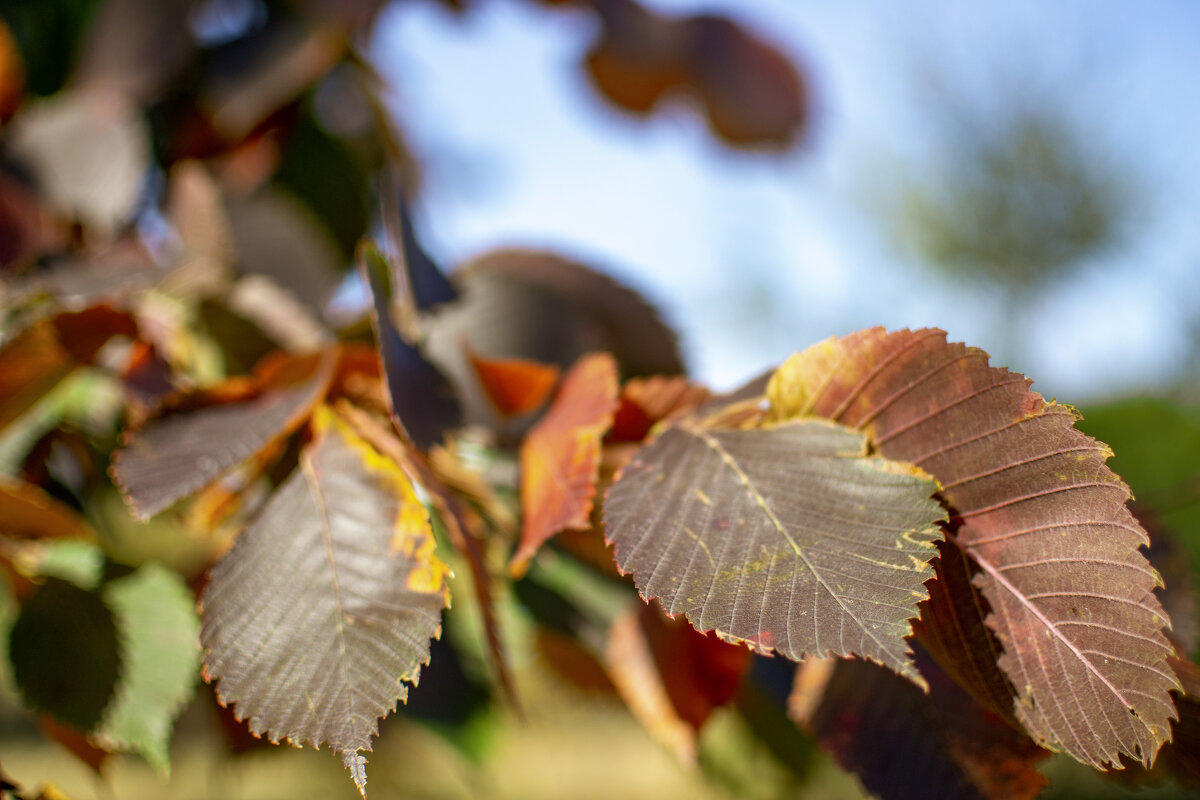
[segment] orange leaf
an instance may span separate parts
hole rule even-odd
[[[545,402],[558,380],[559,367],[525,359],[483,359],[466,346],[466,355],[488,398],[496,410],[503,416],[516,416],[536,410]]]
[[[567,374],[551,407],[526,438],[520,450],[522,507],[525,517],[520,545],[510,565],[513,575],[521,575],[541,545],[563,528],[582,528],[588,526],[599,473],[602,437],[611,425],[617,404],[618,384],[616,363],[609,354],[600,353],[583,356]]]
[[[93,542],[96,538],[96,534],[87,520],[69,506],[56,499],[39,487],[25,482],[0,479],[0,519],[4,519],[3,528],[5,536],[23,539],[78,539]]]
[[[631,380],[623,387],[612,428],[607,437],[609,442],[641,442],[649,433],[651,428],[658,422],[694,409],[711,397],[709,391],[703,387],[690,383],[682,376],[654,376],[647,378]]]

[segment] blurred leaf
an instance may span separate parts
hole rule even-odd
[[[121,672],[116,625],[112,614],[99,595],[57,578],[50,578],[26,600],[10,634],[9,650],[16,684],[28,706],[52,714],[55,718],[83,732],[92,730],[99,722],[112,697]]]
[[[886,332],[877,328],[817,344],[787,361],[770,383],[768,395],[775,418],[823,417],[863,432],[883,456],[908,460],[938,478],[942,501],[951,512],[946,542],[963,552],[976,574],[971,583],[932,582],[919,629],[939,629],[938,642],[960,648],[956,653],[934,652],[952,675],[974,669],[969,649],[981,639],[969,631],[984,619],[1003,649],[998,662],[1011,684],[1015,716],[1038,743],[1101,769],[1126,754],[1150,764],[1166,738],[1175,711],[1169,692],[1178,686],[1165,660],[1173,652],[1163,633],[1168,619],[1154,593],[1158,578],[1139,549],[1149,541],[1126,507],[1128,488],[1104,465],[1112,451],[1073,428],[1079,414],[1030,391],[1028,378],[990,365],[984,351],[946,342],[942,330]],[[941,601],[937,593],[953,589],[964,593]],[[931,616],[949,608],[949,616]]]
[[[466,355],[485,393],[498,413],[505,417],[519,415],[535,411],[543,405],[558,382],[560,368],[524,359],[484,359],[468,350]]]
[[[201,104],[208,113],[213,130],[226,142],[240,142],[280,109],[292,103],[342,59],[347,43],[347,32],[338,26],[315,25],[298,18],[277,14],[272,16],[267,28],[239,41],[223,63],[213,65],[207,73],[208,81],[202,93]]]
[[[707,14],[688,17],[668,17],[654,12],[631,0],[594,0],[602,24],[601,33],[586,57],[586,68],[597,89],[620,107],[644,115],[653,111],[663,99],[688,89],[701,103],[713,133],[731,145],[784,149],[794,144],[805,129],[807,108],[804,86],[797,68],[777,49],[729,18]]]
[[[865,661],[832,659],[806,662],[797,673],[797,690],[791,702],[793,718],[807,727],[844,768],[856,774],[870,793],[886,800],[937,798],[988,798],[1006,800],[1035,797],[1047,783],[1036,768],[1049,753],[977,703],[934,663],[920,645],[915,646],[915,659],[930,688],[927,694],[889,671]]]
[[[524,517],[520,543],[510,563],[510,573],[516,576],[524,573],[530,560],[544,543],[564,528],[588,528],[599,473],[602,437],[612,423],[619,390],[616,363],[607,353],[585,355],[567,373],[551,406],[526,437],[520,448],[521,478],[521,506]]]
[[[463,386],[473,386],[473,376],[463,354],[464,340],[473,352],[485,358],[522,358],[567,368],[587,352],[607,351],[616,358],[622,378],[658,374],[681,374],[684,370],[675,334],[662,322],[657,312],[638,294],[602,274],[553,254],[520,250],[498,250],[475,259],[453,273],[452,278],[462,294],[459,302],[443,306],[437,315],[426,322],[428,355]]]
[[[176,717],[195,689],[199,672],[198,638],[200,626],[191,592],[176,574],[154,564],[147,564],[131,574],[104,585],[103,597],[112,611],[122,647],[122,679],[97,731],[97,737],[108,750],[135,750],[160,772],[169,771],[168,745]]]
[[[5,0],[4,17],[18,45],[24,62],[27,89],[34,95],[49,95],[60,90],[66,81],[73,65],[63,54],[76,53],[76,46],[86,30],[98,0],[57,0],[50,2],[43,0]]]
[[[284,738],[297,745],[327,743],[340,754],[362,792],[366,782],[364,750],[369,751],[379,720],[408,695],[404,681],[414,682],[429,655],[429,640],[440,633],[442,609],[448,605],[445,567],[437,557],[427,515],[408,478],[392,461],[380,455],[323,406],[314,417],[314,439],[301,455],[300,465],[215,568],[202,598],[205,677],[217,681],[222,702],[236,704],[239,717],[249,718],[251,730],[277,741]]]
[[[7,23],[0,17],[0,127],[14,114],[23,99],[25,88],[25,68],[17,44]]]
[[[73,509],[32,484],[0,477],[0,535],[16,539],[77,539],[91,542],[96,540],[95,532],[85,518]]]
[[[7,426],[49,391],[78,366],[90,364],[105,343],[114,336],[123,336],[133,339],[138,337],[138,327],[132,316],[105,306],[95,306],[79,312],[65,312],[39,320],[4,343],[0,353],[0,428]]]
[[[683,613],[699,631],[715,630],[725,640],[743,641],[764,654],[777,651],[794,660],[831,653],[868,657],[921,684],[905,642],[925,588],[942,510],[931,498],[938,486],[927,474],[904,464],[868,456],[865,436],[823,421],[801,421],[759,430],[711,429],[693,419],[677,423],[636,454],[609,489],[604,506],[605,535],[615,545],[618,568],[632,574],[644,598],[659,597],[668,615]]]
[[[381,198],[381,211],[389,245],[402,260],[409,290],[416,309],[425,310],[457,299],[457,292],[438,266],[421,245],[416,235],[407,201],[402,190],[397,186],[389,186]],[[393,178],[392,183],[400,184],[400,178]]]
[[[206,486],[228,469],[248,459],[301,425],[328,389],[335,361],[331,352],[317,355],[274,359],[261,366],[253,380],[233,379],[222,386],[187,398],[194,410],[166,414],[148,422],[145,427],[128,436],[124,447],[114,453],[110,471],[137,516],[144,520]]]
[[[102,86],[117,90],[140,103],[147,103],[158,97],[170,80],[184,67],[194,54],[195,46],[189,25],[190,0],[103,0],[92,16],[85,37],[78,51],[73,83],[77,86]]]
[[[679,416],[695,409],[708,400],[711,395],[706,388],[689,382],[681,376],[652,376],[648,378],[630,380],[623,386],[612,428],[605,439],[611,442],[640,442],[646,438],[655,424]]]
[[[393,418],[420,449],[427,450],[439,442],[447,430],[459,426],[461,415],[458,400],[451,385],[442,374],[407,337],[411,336],[414,318],[407,314],[399,315],[395,306],[397,282],[404,279],[396,273],[396,266],[371,244],[360,248],[359,256],[360,268],[372,294],[374,314],[372,318]]]
[[[46,200],[62,214],[109,235],[129,219],[141,195],[146,173],[150,165],[149,130],[139,110],[120,94],[110,89],[73,90],[27,104],[7,128],[7,146],[11,155],[30,170]]]
[[[352,256],[359,240],[367,233],[369,219],[367,203],[371,193],[370,176],[362,159],[354,157],[348,150],[345,142],[334,137],[320,128],[309,113],[304,113],[288,131],[279,166],[274,179],[312,209],[337,242],[345,260]]]
[[[226,198],[226,208],[237,251],[239,271],[243,274],[261,274],[271,278],[274,283],[285,288],[301,302],[319,314],[334,291],[345,263],[322,221],[297,198],[276,187],[268,187],[246,197],[232,195]]]
[[[636,608],[620,616],[610,627],[605,655],[607,669],[614,685],[631,710],[655,737],[685,763],[695,762],[697,754],[696,735],[716,708],[727,704],[734,698],[750,660],[750,652],[747,648],[727,643],[710,634],[699,633],[684,621],[670,619],[655,605],[638,604]]]

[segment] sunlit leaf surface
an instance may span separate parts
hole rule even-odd
[[[1163,634],[1168,619],[1154,593],[1159,579],[1140,550],[1148,538],[1126,507],[1130,491],[1105,464],[1111,450],[1073,428],[1078,413],[1032,392],[1025,376],[989,366],[984,351],[946,342],[944,332],[934,330],[887,332],[876,328],[821,343],[790,359],[776,374],[767,393],[778,418],[824,417],[864,432],[881,454],[913,463],[937,478],[950,516],[949,543],[965,554],[975,575],[972,583],[940,584],[930,592],[958,589],[947,602],[933,602],[923,609],[923,624],[940,632],[935,654],[951,672],[971,672],[972,658],[964,653],[980,638],[969,630],[982,616],[1002,648],[998,662],[1012,688],[1014,713],[1037,742],[1097,767],[1118,762],[1122,753],[1149,764],[1169,734],[1175,711],[1169,692],[1178,683],[1166,660],[1173,650]],[[939,612],[954,609],[953,619]]]
[[[116,482],[140,517],[147,518],[205,487],[227,470],[253,456],[275,441],[296,429],[320,400],[329,386],[334,364],[333,356],[328,354],[289,362],[287,378],[264,379],[264,389],[246,401],[217,404],[152,420],[141,430],[131,436],[126,446],[114,454],[111,471]]]
[[[445,567],[436,556],[427,514],[404,472],[365,443],[327,409],[320,406],[314,419],[314,440],[301,455],[300,466],[271,499],[258,519],[241,535],[230,552],[214,567],[201,603],[204,618],[201,636],[205,676],[218,681],[218,694],[256,733],[298,744],[328,744],[341,755],[362,791],[366,785],[365,760],[380,719],[408,696],[405,681],[414,683],[428,658],[430,638],[440,634],[441,610],[448,605]]]
[[[658,597],[667,614],[684,614],[698,630],[714,630],[724,638],[745,641],[761,652],[776,651],[798,661],[808,655],[859,655],[879,662],[921,684],[905,641],[919,601],[928,597],[923,582],[931,576],[932,543],[939,535],[935,523],[945,515],[932,497],[937,485],[927,475],[906,465],[867,455],[864,436],[824,421],[807,421],[758,430],[708,429],[691,422],[672,427],[636,454],[607,493],[604,514],[607,536],[615,545],[617,566],[632,575],[644,598]]]
[[[521,447],[521,499],[524,518],[520,545],[513,559],[513,570],[520,574],[544,542],[564,528],[586,528],[589,524],[600,464],[602,438],[612,422],[618,396],[617,367],[612,357],[606,354],[591,354],[581,359],[566,375],[551,407],[527,436]]]

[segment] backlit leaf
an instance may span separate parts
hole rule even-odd
[[[154,564],[148,564],[129,575],[104,585],[103,597],[113,613],[122,651],[122,677],[97,733],[99,741],[109,750],[133,750],[144,756],[151,765],[165,773],[169,768],[168,746],[175,718],[194,691],[199,673],[199,622],[191,592],[176,574]]]
[[[745,641],[761,653],[776,651],[797,661],[809,655],[858,655],[879,662],[921,684],[904,641],[931,572],[928,565],[938,533],[935,523],[945,515],[932,498],[937,484],[920,470],[867,454],[865,436],[823,421],[791,423],[765,429],[710,429],[690,420],[667,429],[657,440],[639,450],[608,491],[604,509],[605,526],[621,571],[631,572],[644,598],[658,597],[668,615],[685,614],[697,630],[714,630],[724,639]]]
[[[657,423],[693,410],[709,399],[710,393],[704,387],[691,383],[683,376],[653,376],[645,378],[635,378],[623,385],[612,429],[606,437],[607,441],[620,442],[639,442],[646,438],[653,426]]]
[[[1169,734],[1175,711],[1169,692],[1179,684],[1166,661],[1172,650],[1163,633],[1168,619],[1154,593],[1159,578],[1139,549],[1148,537],[1126,508],[1129,490],[1105,464],[1111,450],[1073,428],[1078,414],[1031,391],[1025,376],[989,366],[986,352],[946,342],[943,331],[887,332],[876,328],[821,343],[787,361],[767,389],[773,412],[779,419],[818,415],[864,432],[882,455],[910,461],[936,477],[951,517],[947,540],[969,559],[975,590],[923,607],[923,626],[953,633],[983,617],[1002,648],[998,662],[1011,685],[1014,713],[1036,741],[1099,768],[1125,754],[1149,764]],[[970,658],[942,653],[943,665],[957,675]],[[978,636],[949,633],[940,641],[969,648]],[[955,618],[944,618],[943,609],[957,609]],[[930,593],[955,586],[937,585]]]
[[[380,719],[408,695],[405,681],[416,683],[421,665],[428,660],[430,639],[440,634],[441,610],[448,605],[446,569],[433,553],[434,542],[427,515],[408,478],[390,459],[382,457],[323,405],[314,416],[314,441],[301,453],[300,464],[215,568],[201,601],[205,677],[217,681],[221,701],[234,704],[239,718],[248,718],[252,732],[295,743],[328,744],[340,755],[362,792],[366,781],[364,751],[369,751]]]
[[[492,405],[501,415],[511,416],[529,413],[541,407],[557,383],[559,375],[558,366],[541,364],[527,359],[484,359],[469,351],[467,357]]]
[[[616,364],[611,356],[601,353],[584,356],[566,375],[551,407],[525,438],[520,450],[521,476],[521,501],[524,517],[520,544],[510,566],[514,574],[521,574],[542,544],[564,528],[584,528],[588,526],[599,473],[602,437],[612,423],[618,392]]]
[[[297,429],[328,389],[335,359],[328,354],[271,361],[260,370],[248,399],[203,406],[193,411],[170,414],[150,421],[144,428],[130,436],[125,446],[114,454],[110,471],[138,516],[144,520],[208,485],[227,470],[255,455],[275,441]],[[229,383],[241,387],[246,382],[235,379]],[[204,393],[195,402],[206,403]],[[208,392],[215,400],[220,391]]]
[[[807,728],[844,768],[856,774],[870,793],[887,800],[937,798],[1013,800],[1035,797],[1046,783],[1036,767],[1049,753],[974,701],[917,644],[916,661],[930,686],[928,694],[879,666],[859,660],[824,660],[804,663],[797,673],[796,691],[789,703],[793,718]]]

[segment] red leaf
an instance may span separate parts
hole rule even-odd
[[[639,442],[646,438],[653,426],[659,422],[681,415],[696,408],[709,399],[710,393],[703,387],[689,382],[681,376],[653,376],[647,378],[630,380],[623,387],[612,428],[606,437],[608,442]]]
[[[583,528],[588,526],[599,473],[602,437],[612,423],[618,395],[617,368],[612,356],[601,353],[584,356],[568,372],[551,407],[525,439],[520,450],[522,507],[525,515],[520,545],[509,566],[515,575],[522,574],[541,545],[564,528]]]
[[[787,362],[774,376],[767,392],[776,418],[816,415],[864,431],[881,454],[915,464],[939,479],[943,503],[951,512],[946,539],[966,556],[975,575],[970,582],[932,581],[930,602],[922,606],[922,636],[936,628],[931,646],[945,648],[937,655],[955,676],[974,674],[981,617],[1001,646],[998,663],[1011,685],[1013,712],[1038,743],[1094,766],[1117,765],[1123,753],[1151,765],[1177,714],[1169,693],[1179,685],[1166,660],[1173,651],[1162,630],[1170,623],[1154,593],[1159,578],[1139,549],[1149,541],[1126,507],[1130,491],[1105,464],[1112,451],[1074,428],[1078,413],[1033,393],[1025,376],[989,366],[986,352],[947,342],[938,330],[888,332],[873,329],[818,344]]]
[[[541,407],[558,381],[559,367],[525,359],[483,359],[466,347],[466,355],[488,398],[496,410],[503,416],[514,416],[531,412]]]
[[[870,792],[888,800],[967,799],[1017,800],[1036,796],[1046,783],[1036,767],[1049,753],[974,701],[917,645],[914,657],[930,688],[927,694],[892,672],[865,661],[833,659],[807,662],[797,671],[795,689],[789,701],[789,715],[812,732],[820,743],[844,768],[855,773]]]

